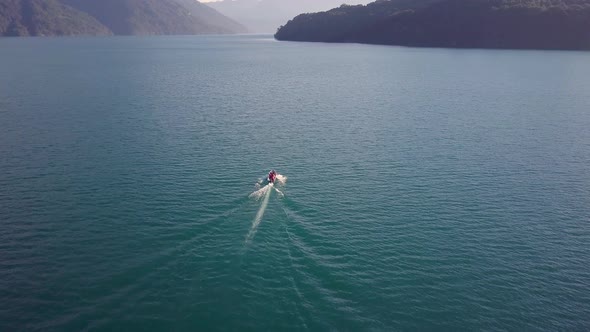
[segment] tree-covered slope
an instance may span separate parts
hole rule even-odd
[[[508,48],[558,49],[590,49],[590,0],[398,0],[381,0],[366,6],[343,6],[327,12],[299,15],[279,29],[275,37],[280,40],[335,42],[351,42],[415,46],[446,47]]]
[[[438,0],[381,0],[365,5],[344,5],[325,12],[302,14],[297,16],[284,26],[280,27],[276,34],[276,38],[282,40],[312,41],[331,42],[339,42],[346,41],[350,35],[367,28],[380,21],[392,16],[401,11],[411,9],[418,9]]]
[[[227,33],[243,32],[244,28],[234,21],[216,12],[210,8],[193,0],[64,0],[60,0],[72,7],[88,13],[99,20],[103,24],[111,29],[117,35],[153,35],[186,34]]]
[[[111,34],[111,31],[88,14],[78,11],[55,0],[0,0],[0,36],[46,36],[69,35],[106,35]]]
[[[36,36],[59,35],[103,35],[107,34],[128,35],[200,34],[221,34],[245,32],[245,28],[238,23],[220,14],[213,9],[194,0],[0,0],[0,36]]]

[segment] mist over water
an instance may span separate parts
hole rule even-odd
[[[586,52],[421,49],[394,47],[273,42],[270,36],[204,36],[200,37],[0,39],[0,255],[0,331],[224,331],[507,330],[584,331],[590,326],[590,227],[590,112],[590,60]],[[280,173],[274,185],[255,181],[272,167]]]

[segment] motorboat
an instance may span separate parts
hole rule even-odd
[[[271,170],[268,175],[267,179],[269,183],[274,183],[276,180],[277,174],[275,170]]]

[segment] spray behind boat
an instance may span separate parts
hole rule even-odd
[[[283,175],[279,174],[274,170],[271,170],[268,175],[266,179],[266,184],[259,189],[250,194],[249,197],[258,200],[262,197],[262,202],[258,211],[252,223],[252,225],[246,237],[246,243],[249,243],[254,236],[258,227],[261,222],[269,201],[271,193],[274,189],[281,197],[285,195],[276,187],[275,188],[275,184],[279,185],[283,185],[286,183],[287,177]],[[257,186],[258,187],[264,183],[261,179]]]

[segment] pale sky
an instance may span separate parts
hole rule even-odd
[[[246,26],[250,32],[271,33],[276,32],[277,28],[284,24],[294,17],[302,13],[316,12],[328,10],[339,6],[344,3],[353,4],[365,4],[375,0],[237,0],[220,2],[220,0],[199,0],[204,3],[208,3],[214,8],[223,14]]]

